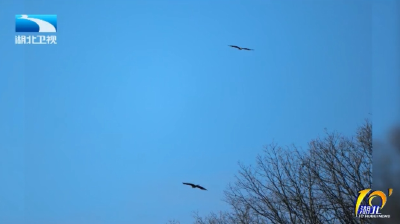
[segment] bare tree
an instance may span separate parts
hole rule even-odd
[[[170,220],[166,223],[169,224],[179,224],[181,223],[177,220],[173,219],[174,220]]]
[[[225,193],[225,201],[232,207],[230,212],[213,213],[203,218],[195,214],[195,224],[222,224],[233,223],[242,224],[291,223],[308,224],[337,223],[347,224],[354,223],[371,223],[371,220],[357,218],[354,214],[354,203],[358,195],[358,191],[371,187],[372,183],[372,124],[367,120],[365,125],[360,128],[354,137],[345,137],[337,133],[326,133],[326,138],[318,138],[310,141],[308,150],[301,150],[294,146],[286,147],[279,147],[276,143],[266,146],[262,154],[257,157],[255,166],[239,164],[240,170],[234,183],[230,184]]]
[[[370,188],[372,184],[372,125],[367,121],[365,125],[359,129],[356,138],[347,138],[337,133],[327,133],[325,138],[312,140],[309,144],[308,153],[293,146],[285,148],[272,144],[266,147],[262,155],[258,156],[255,167],[240,165],[240,171],[236,182],[225,192],[227,201],[233,208],[237,204],[248,206],[253,214],[269,223],[355,223],[368,223],[368,220],[361,220],[354,216],[354,202],[358,195],[358,191],[366,188]],[[248,224],[257,222],[244,222]]]
[[[234,223],[229,213],[227,212],[212,213],[204,217],[202,217],[197,213],[199,212],[195,212],[193,216],[195,220],[194,223],[195,224],[229,224]]]

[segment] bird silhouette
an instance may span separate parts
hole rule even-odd
[[[198,188],[202,190],[207,190],[207,189],[199,185],[197,185],[190,183],[182,183],[185,185],[189,185],[193,188]]]
[[[250,51],[255,49],[244,48],[234,45],[227,45],[233,48],[237,48],[239,50],[249,50]]]

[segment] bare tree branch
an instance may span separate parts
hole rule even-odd
[[[318,138],[309,142],[308,150],[301,150],[293,146],[283,148],[274,143],[266,146],[261,155],[257,156],[255,166],[239,164],[240,169],[236,177],[236,181],[229,186],[225,193],[224,201],[230,205],[231,211],[227,212],[213,213],[204,217],[195,214],[195,224],[224,224],[228,223],[253,224],[280,223],[278,224],[294,223],[305,224],[340,223],[344,224],[371,223],[371,220],[361,219],[354,216],[354,202],[358,195],[358,191],[372,187],[372,124],[367,120],[364,126],[360,127],[354,137],[345,137],[337,133],[326,133],[325,138]]]

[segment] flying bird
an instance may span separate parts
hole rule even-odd
[[[190,183],[182,183],[185,185],[189,185],[193,188],[198,188],[202,190],[207,190],[207,189],[199,185],[197,185]]]
[[[250,50],[248,51],[253,50],[255,49],[244,48],[234,45],[227,45],[234,48],[237,48],[239,50]]]

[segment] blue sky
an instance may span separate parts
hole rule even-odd
[[[187,224],[191,219],[191,212],[198,211],[203,214],[228,208],[222,201],[223,191],[238,169],[237,162],[251,163],[264,145],[274,142],[283,145],[294,144],[305,147],[308,141],[323,134],[325,128],[351,134],[371,115],[374,101],[389,106],[394,98],[373,96],[373,80],[379,78],[379,66],[371,62],[375,59],[388,76],[381,84],[394,86],[392,77],[400,70],[396,65],[384,66],[384,62],[393,59],[399,52],[393,49],[394,37],[387,42],[387,35],[373,35],[374,26],[389,33],[395,24],[384,23],[377,25],[373,15],[384,14],[387,21],[395,18],[393,13],[383,13],[393,8],[385,4],[380,11],[364,1],[194,1],[55,1],[5,1],[1,2],[0,71],[0,182],[0,223],[61,224],[95,223],[100,224],[159,223],[175,218]],[[15,14],[58,14],[57,45],[15,45]],[[186,181],[206,186],[210,191],[193,190],[181,183]],[[392,115],[381,118],[381,124],[393,122],[396,107],[391,106]],[[250,53],[229,48],[230,44],[254,48]],[[383,51],[380,57],[374,58],[374,51]]]

